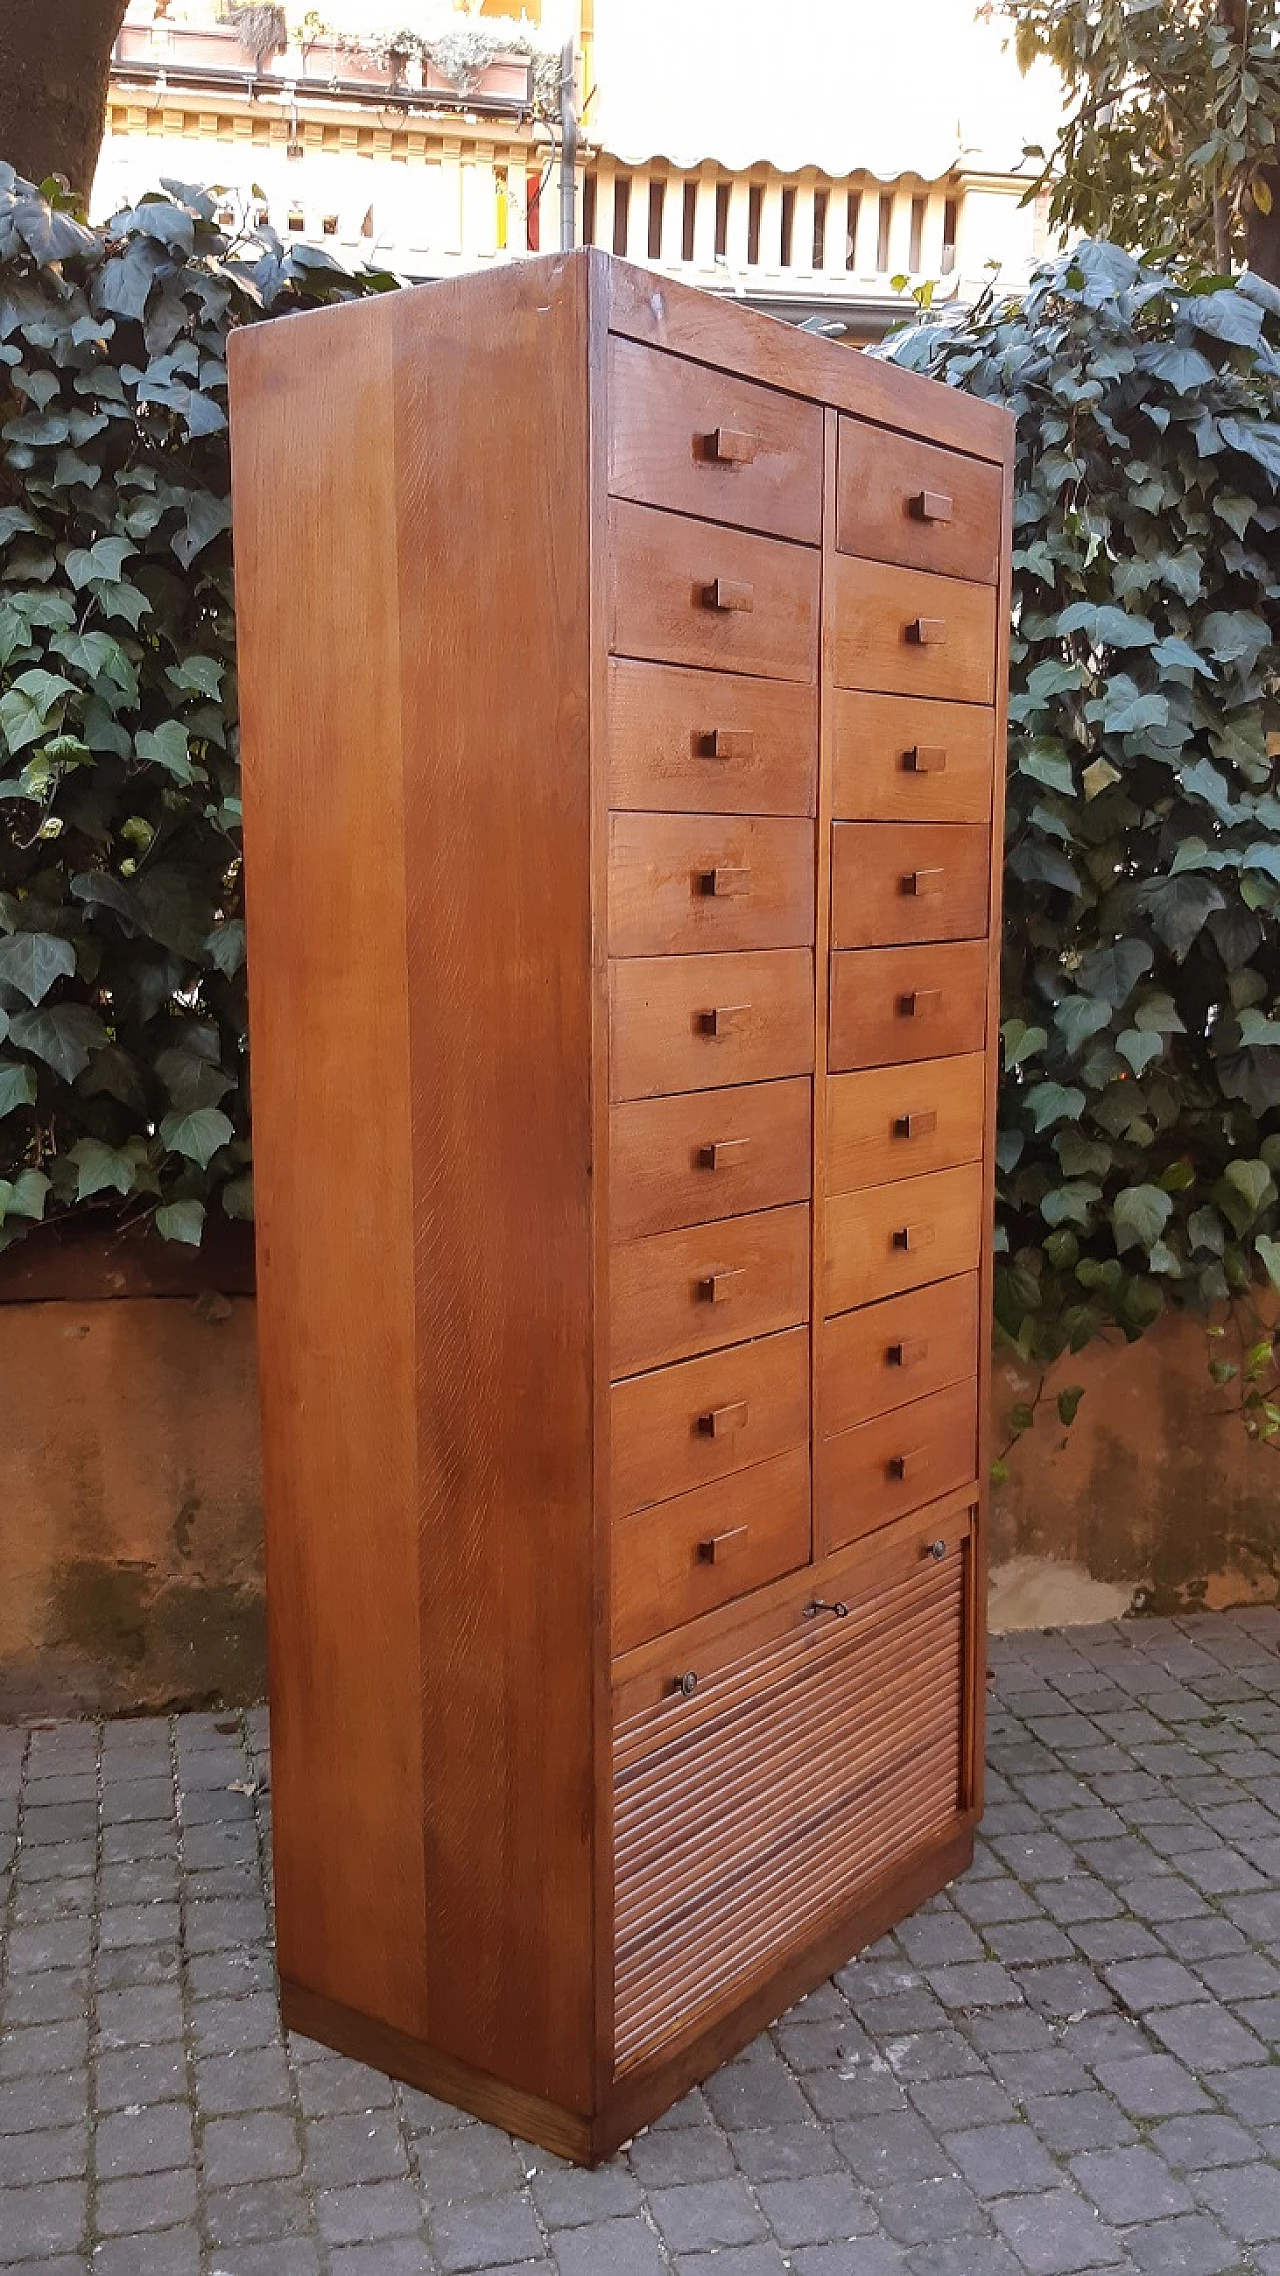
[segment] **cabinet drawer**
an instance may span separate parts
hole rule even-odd
[[[615,809],[699,812],[812,815],[816,807],[818,713],[816,688],[615,658],[608,660],[608,803]]]
[[[835,681],[841,687],[991,704],[994,690],[996,594],[989,586],[837,555],[832,565]]]
[[[820,1524],[831,1550],[837,1549],[975,1479],[977,1458],[977,1381],[973,1376],[824,1441],[815,1456],[816,1488]]]
[[[804,948],[694,957],[628,959],[611,966],[611,1098],[621,1100],[811,1073],[814,1059],[814,989],[812,953]]]
[[[615,1379],[806,1322],[809,1311],[809,1209],[798,1205],[706,1226],[651,1236],[626,1245],[610,1253],[610,1373]]]
[[[740,816],[619,813],[610,817],[608,928],[610,955],[621,957],[811,945],[815,929],[814,825],[807,820]]]
[[[980,1250],[984,1185],[982,1164],[976,1163],[828,1199],[826,1215],[825,1309],[830,1314],[977,1268]]]
[[[610,1392],[610,1485],[612,1514],[618,1518],[721,1479],[727,1479],[807,1441],[809,1433],[809,1337],[802,1327],[616,1383]]]
[[[1000,467],[844,416],[839,421],[837,473],[836,546],[841,552],[992,584],[998,580],[1003,476]]]
[[[735,1477],[718,1480],[616,1522],[612,1547],[612,1639],[614,1653],[624,1652],[808,1563],[811,1548],[810,1471],[808,1447],[802,1444]]]
[[[824,1323],[818,1335],[818,1406],[821,1435],[830,1437],[966,1378],[975,1371],[979,1345],[979,1276],[968,1274],[844,1313]]]
[[[616,654],[812,683],[817,673],[819,556],[809,549],[616,500],[610,507],[610,647]]]
[[[990,822],[994,758],[994,712],[977,706],[845,690],[833,693],[833,813],[836,818],[876,821]]]
[[[986,1099],[986,1061],[981,1054],[838,1074],[830,1079],[827,1089],[826,1181],[828,1193],[838,1194],[920,1175],[976,1160],[981,1153]]]
[[[833,1071],[973,1052],[983,1049],[987,1015],[988,945],[983,940],[962,943],[837,953],[830,958],[829,1065]]]
[[[832,826],[831,937],[833,949],[978,938],[988,927],[990,839],[986,826],[948,823],[895,825],[843,821]]]
[[[610,1115],[609,1213],[611,1239],[616,1243],[653,1233],[808,1199],[812,1178],[811,1085],[806,1077],[615,1104]]]
[[[968,1520],[951,1514],[946,1557],[935,1563],[911,1526],[817,1568],[767,1615],[724,1628],[724,1613],[646,1653],[618,1691],[614,1749],[615,2068],[620,2072],[702,2030],[778,1950],[794,1948],[955,1825],[965,1795],[966,1604],[969,1587]],[[815,1596],[847,1601],[846,1618],[805,1619],[803,1606]],[[681,1674],[697,1679],[689,1696],[678,1687]]]
[[[817,545],[821,532],[822,412],[819,406],[615,336],[609,344],[609,488],[616,496]]]

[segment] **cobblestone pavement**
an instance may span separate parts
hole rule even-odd
[[[1280,2273],[1280,1616],[1262,1612],[1019,1636],[993,1646],[990,1807],[973,1873],[826,1985],[598,2174],[584,2174],[278,2029],[272,1986],[262,1714],[0,1729],[0,2266],[60,2276],[419,2276],[471,2271],[598,2276],[1064,2276],[1097,2268],[1188,2276]]]

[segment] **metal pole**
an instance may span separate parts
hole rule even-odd
[[[573,249],[576,239],[576,163],[579,141],[575,103],[575,44],[570,40],[563,46],[561,58],[560,96],[561,151],[560,158],[560,242],[562,251]]]

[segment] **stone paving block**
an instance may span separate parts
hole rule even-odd
[[[375,2244],[355,2244],[333,2249],[329,2261],[330,2276],[436,2276],[436,2263],[421,2240],[401,2236]],[[549,2268],[547,2261],[521,2264],[527,2268]],[[502,2271],[494,2271],[494,2276],[502,2276]]]
[[[305,2115],[317,2117],[392,2106],[395,2094],[395,2084],[381,2073],[326,2050],[320,2059],[300,2063],[297,2068],[297,2091]],[[405,2089],[406,2102],[413,2092]]]
[[[535,2170],[530,2181],[530,2192],[540,2220],[549,2231],[635,2214],[642,2201],[640,2186],[632,2173],[616,2161],[592,2171],[565,2166],[550,2170]]]
[[[904,2249],[885,2238],[877,2237],[852,2242],[801,2249],[790,2257],[795,2276],[909,2276],[909,2263]]]
[[[1157,2153],[1141,2143],[1130,2147],[1086,2152],[1071,2159],[1071,2170],[1078,2184],[1106,2219],[1118,2227],[1146,2220],[1156,2220],[1195,2209],[1195,2201],[1183,2184],[1176,2180]]]
[[[1034,2196],[1011,2197],[993,2203],[991,2214],[1012,2252],[1030,2276],[1079,2276],[1079,2272],[1114,2264],[1124,2257],[1120,2241],[1091,2205],[1069,2189],[1063,2187]]]
[[[790,2264],[783,2256],[777,2245],[769,2241],[713,2252],[679,2256],[675,2264],[677,2276],[786,2276]]]
[[[867,2194],[857,2186],[848,2173],[833,2173],[758,2185],[757,2193],[761,2210],[779,2242],[784,2248],[845,2240],[875,2232],[877,2218]]]
[[[119,2236],[169,2228],[193,2221],[196,2214],[196,2175],[190,2168],[101,2182],[96,2191],[95,2204],[97,2225],[102,2234]]]
[[[0,2191],[59,2181],[79,2180],[87,2171],[90,2136],[87,2124],[47,2129],[30,2129],[24,2132],[0,2133]],[[3,2256],[7,2194],[0,2208],[0,2256]]]
[[[442,2270],[451,2276],[458,2272],[484,2269],[543,2255],[542,2236],[530,2199],[522,2192],[442,2206],[431,2211],[430,2227],[433,2250]],[[570,2230],[562,2233],[568,2238],[588,2232]],[[617,2224],[630,2231],[630,2221]]]
[[[222,2188],[212,2188],[206,2191],[206,2219],[211,2240],[219,2248],[309,2232],[312,2225],[309,2204],[298,2177],[284,2177]]]
[[[767,2234],[762,2213],[744,2182],[736,2176],[649,2191],[648,2208],[670,2253],[718,2252],[723,2247],[746,2244]]]
[[[211,2188],[290,2175],[299,2171],[302,2159],[293,2116],[282,2112],[260,2112],[248,2117],[217,2118],[205,2123],[202,2138],[202,2158],[206,2180]]]
[[[806,2125],[752,2130],[730,2135],[727,2145],[731,2157],[749,2181],[755,2185],[820,2175],[841,2169],[843,2163],[829,2130],[813,2122]]]
[[[292,2097],[293,2085],[282,2049],[276,2045],[199,2059],[195,2067],[196,2102],[207,2117],[288,2106]]]
[[[200,2239],[195,2227],[185,2226],[147,2234],[124,2234],[99,2243],[94,2250],[89,2264],[90,2276],[199,2276],[201,2261]]]
[[[1195,2177],[1194,2187],[1201,2201],[1214,2212],[1229,2234],[1247,2243],[1280,2239],[1280,2172],[1274,2165],[1260,2163],[1205,2172]]]
[[[87,1996],[87,1971],[71,1969],[9,1978],[0,1988],[0,2023],[6,2033],[36,2024],[77,2020],[84,2008]]]
[[[836,2130],[837,2145],[856,2176],[866,2187],[877,2189],[904,2181],[952,2177],[955,2165],[939,2141],[913,2112],[860,2120]]]
[[[425,2225],[425,2210],[416,2189],[407,2177],[354,2184],[336,2189],[316,2191],[314,2201],[316,2220],[321,2238],[330,2246],[372,2243],[405,2236],[421,2235]]]
[[[192,2122],[186,2106],[171,2101],[148,2107],[133,2106],[100,2118],[95,2132],[95,2160],[98,2179],[156,2173],[190,2165],[192,2158]]]
[[[263,2243],[248,2244],[218,2251],[213,2267],[213,2276],[322,2276],[322,2262],[318,2246],[309,2238],[291,2237]],[[388,2247],[378,2247],[379,2253],[385,2253]]]
[[[1241,2266],[1237,2247],[1212,2220],[1203,2215],[1192,2214],[1123,2231],[1123,2243],[1134,2265],[1151,2276],[1228,2276],[1234,2276]]]
[[[314,2187],[331,2188],[361,2182],[394,2178],[408,2173],[408,2161],[398,2122],[392,2109],[345,2114],[307,2121],[304,2126],[305,2159]]]
[[[1096,2066],[1099,2080],[1125,2110],[1138,2119],[1156,2119],[1209,2108],[1209,2097],[1187,2070],[1170,2056],[1152,2054],[1115,2060],[1102,2059]]]
[[[805,2098],[792,2075],[769,2040],[763,2037],[706,2083],[704,2090],[708,2106],[720,2125],[742,2129],[803,2122],[808,2113]]]
[[[986,2235],[933,2241],[910,2252],[906,2260],[912,2276],[1022,2276],[1021,2265],[1005,2245],[992,2235]]]
[[[670,2264],[661,2247],[655,2231],[642,2222],[623,2219],[585,2225],[558,2233],[552,2240],[552,2255],[561,2276],[625,2276],[667,2276]]]
[[[1254,2063],[1267,2063],[1268,2047],[1231,2014],[1211,2003],[1207,2008],[1200,2004],[1158,2011],[1149,2018],[1149,2029],[1180,2059],[1208,2075],[1221,2070],[1232,2070]]]
[[[918,2180],[876,2190],[876,2211],[883,2227],[894,2240],[906,2246],[947,2239],[970,2233],[988,2234],[988,2226],[982,2206],[963,2181],[953,2176]]]
[[[421,2182],[430,2203],[444,2205],[507,2194],[519,2188],[524,2177],[520,2161],[508,2136],[497,2128],[474,2122],[464,2127],[448,2130],[418,2143],[417,2164]]]
[[[985,2126],[944,2136],[944,2146],[962,2176],[978,2198],[983,2199],[1053,2187],[1060,2178],[1057,2168],[1029,2124],[1016,2122]]]

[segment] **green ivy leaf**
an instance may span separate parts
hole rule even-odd
[[[1149,1250],[1162,1234],[1172,1213],[1173,1203],[1170,1196],[1153,1184],[1124,1187],[1116,1196],[1112,1206],[1111,1220],[1117,1248],[1122,1254],[1135,1245]]]
[[[12,755],[39,739],[55,716],[59,716],[66,697],[75,693],[74,683],[57,674],[36,668],[20,673],[0,699],[0,732]]]
[[[66,575],[78,591],[96,579],[114,583],[119,580],[124,561],[137,553],[137,547],[129,539],[116,536],[104,536],[88,548],[76,547],[69,549],[65,562]]]
[[[196,1162],[202,1169],[207,1168],[214,1155],[234,1136],[234,1126],[225,1114],[215,1107],[203,1106],[184,1113],[169,1113],[160,1123],[160,1137],[168,1149]]]
[[[1039,1134],[1058,1120],[1077,1120],[1085,1105],[1085,1093],[1074,1086],[1064,1086],[1051,1081],[1035,1085],[1027,1092],[1025,1104],[1032,1115],[1035,1131]]]
[[[163,1239],[200,1246],[205,1216],[204,1204],[194,1199],[185,1199],[161,1205],[156,1211],[155,1220],[157,1229]]]
[[[0,1057],[0,1121],[20,1107],[34,1106],[36,1100],[37,1090],[34,1074],[27,1065]]]
[[[58,978],[72,976],[76,969],[75,951],[71,943],[59,936],[43,932],[18,932],[0,941],[0,982],[17,989],[33,1005],[39,1004]]]
[[[1074,1421],[1085,1392],[1085,1386],[1074,1385],[1065,1388],[1058,1393],[1056,1403],[1059,1420],[1064,1427],[1069,1427]]]
[[[93,1136],[80,1139],[71,1149],[69,1157],[77,1169],[76,1200],[85,1200],[104,1190],[114,1190],[126,1196],[134,1189],[137,1165],[134,1155],[126,1148],[114,1148]]]
[[[154,729],[141,729],[135,737],[135,747],[140,758],[158,765],[180,783],[190,784],[195,778],[190,758],[188,731],[179,721],[169,720]]]
[[[17,1013],[10,1019],[10,1041],[42,1060],[68,1083],[74,1082],[87,1065],[91,1051],[108,1039],[100,1015],[89,1006],[68,1002]]]
[[[1141,1077],[1148,1065],[1162,1055],[1163,1045],[1160,1034],[1140,1031],[1134,1027],[1123,1031],[1116,1037],[1116,1048],[1128,1062],[1137,1077]]]

